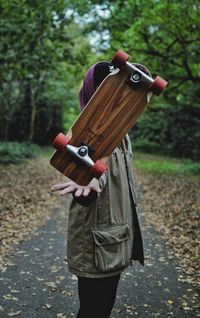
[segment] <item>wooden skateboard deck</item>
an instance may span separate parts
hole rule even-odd
[[[90,157],[95,163],[99,158],[105,161],[107,157],[111,155],[113,151],[118,145],[126,134],[133,126],[144,110],[148,103],[148,96],[149,88],[145,83],[141,83],[138,87],[134,88],[129,82],[131,70],[125,66],[124,68],[115,70],[105,78],[92,97],[85,108],[81,113],[70,130],[67,134],[70,138],[69,144],[78,147],[81,145],[87,145],[90,150]],[[79,159],[65,149],[62,151],[57,150],[53,155],[50,161],[52,166],[69,178],[80,185],[86,185],[95,177],[91,172],[91,168]]]

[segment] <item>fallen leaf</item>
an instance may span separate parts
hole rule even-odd
[[[49,287],[56,288],[57,287],[55,283],[56,282],[51,282],[53,281],[49,282],[46,282],[45,285]]]
[[[63,313],[58,313],[57,316],[57,318],[66,318],[66,314],[65,316]]]
[[[19,293],[21,291],[11,289],[10,291],[13,293]]]
[[[42,278],[37,277],[35,278],[39,281],[44,281],[44,279]]]
[[[49,309],[53,308],[52,307],[52,305],[48,304],[46,304],[46,308]]]
[[[19,314],[23,311],[16,311],[18,312],[14,312],[8,313],[8,316],[15,317],[13,316],[21,315]]]
[[[3,298],[7,300],[12,300],[16,301],[19,299],[15,297],[11,294],[6,294],[8,295],[4,295]]]

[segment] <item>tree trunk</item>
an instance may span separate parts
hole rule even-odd
[[[32,142],[34,141],[35,129],[35,125],[37,110],[37,106],[35,100],[35,95],[33,91],[33,87],[31,85],[30,89],[31,87],[30,93],[31,91],[31,96],[30,96],[31,98],[30,103],[31,101],[30,105],[31,107],[30,122],[29,139],[30,142]]]

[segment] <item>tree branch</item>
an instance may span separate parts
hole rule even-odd
[[[183,66],[185,69],[187,73],[189,78],[192,82],[196,83],[200,82],[200,77],[196,76],[194,76],[190,67],[189,64],[187,57],[185,57],[183,61]]]

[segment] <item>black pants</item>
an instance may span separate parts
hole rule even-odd
[[[79,295],[80,307],[76,318],[109,318],[115,301],[118,283],[120,278],[120,274],[115,276],[100,278],[88,278],[78,277],[78,291]]]

